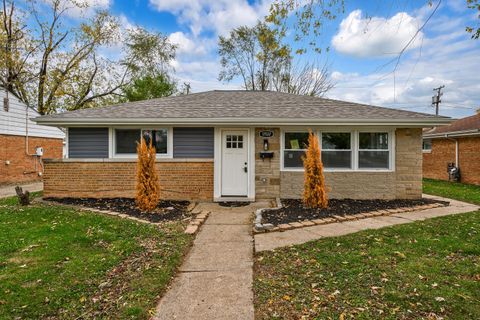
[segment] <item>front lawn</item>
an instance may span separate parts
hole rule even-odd
[[[472,203],[480,205],[480,186],[451,182],[447,181],[427,179],[423,179],[423,192],[429,194],[450,198],[458,200]]]
[[[376,230],[370,230],[336,238],[328,238],[274,251],[256,254],[254,283],[256,315],[257,319],[358,319],[480,319],[480,211],[479,211]]]
[[[0,319],[78,319],[108,318],[113,319],[148,319],[175,272],[192,241],[192,237],[184,234],[180,223],[173,223],[161,228],[94,213],[76,211],[60,206],[33,205],[28,207],[21,207],[15,204],[14,198],[0,200]]]

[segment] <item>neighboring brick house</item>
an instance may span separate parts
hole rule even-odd
[[[475,115],[457,120],[447,126],[430,129],[425,130],[423,136],[423,176],[426,178],[448,180],[449,176],[447,169],[449,163],[453,164],[460,169],[460,181],[465,183],[480,185],[480,109]]]
[[[229,201],[251,201],[268,198],[299,198],[303,189],[303,166],[302,159],[310,130],[318,134],[322,148],[322,158],[325,169],[326,182],[332,198],[381,199],[420,198],[422,193],[422,128],[451,123],[450,118],[321,98],[266,91],[212,91],[206,92],[134,102],[99,108],[80,110],[35,118],[36,123],[67,128],[67,159],[54,159],[45,161],[44,195],[56,197],[135,197],[136,142],[146,135],[152,140],[157,150],[157,161],[162,197],[166,199]]]
[[[37,181],[42,179],[43,169],[42,159],[45,157],[52,158],[62,158],[63,150],[63,140],[65,135],[60,129],[39,125],[30,120],[30,118],[40,116],[36,111],[28,107],[12,94],[6,92],[4,88],[0,86],[0,185]],[[43,148],[43,155],[37,155],[37,147]]]

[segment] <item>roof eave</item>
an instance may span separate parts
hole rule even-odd
[[[266,118],[153,118],[149,119],[141,118],[117,119],[114,118],[110,119],[75,118],[63,119],[38,117],[31,119],[39,124],[55,126],[75,126],[84,125],[88,126],[97,125],[129,125],[152,124],[185,125],[201,124],[224,125],[250,125],[254,124],[283,125],[374,125],[402,125],[424,127],[444,125],[448,124],[454,119],[446,118],[420,119],[306,119],[302,118],[298,119]]]
[[[425,134],[424,133],[423,138],[428,138],[426,139],[435,138],[443,138],[456,137],[475,136],[480,135],[480,129],[471,129],[473,130],[468,130],[456,131],[439,133]]]

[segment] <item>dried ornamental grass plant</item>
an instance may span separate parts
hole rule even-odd
[[[155,209],[160,199],[160,189],[159,180],[155,165],[156,157],[156,151],[151,142],[147,145],[146,141],[142,138],[140,143],[137,146],[137,153],[138,157],[136,183],[136,196],[135,201],[138,208],[143,211],[151,211]]]
[[[303,202],[305,206],[312,208],[326,208],[328,205],[327,191],[325,185],[323,170],[323,165],[320,156],[320,149],[318,139],[316,135],[309,131],[308,143],[308,147],[305,153],[304,160],[304,187]]]

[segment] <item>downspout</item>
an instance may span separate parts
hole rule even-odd
[[[26,109],[25,134],[25,152],[27,156],[33,156],[34,158],[34,171],[25,171],[24,174],[36,173],[38,172],[37,168],[37,157],[38,157],[36,153],[34,154],[30,154],[29,151],[29,135],[28,122],[29,116],[28,109],[29,109],[28,105],[26,105]],[[43,166],[40,161],[40,166],[44,167]],[[37,174],[41,175],[41,171]],[[38,160],[41,161],[39,158]]]
[[[459,167],[459,162],[458,139],[456,138],[452,138],[448,137],[448,134],[445,134],[445,138],[452,141],[455,141],[455,165],[458,169]]]

